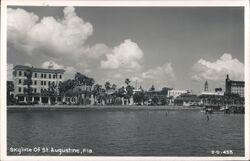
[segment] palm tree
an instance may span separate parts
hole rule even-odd
[[[75,80],[78,84],[79,86],[84,85],[85,87],[86,88],[82,91],[79,91],[77,95],[78,101],[81,102],[82,102],[81,98],[83,97],[80,97],[83,93],[85,98],[86,96],[88,100],[89,99],[91,92],[92,87],[95,82],[93,78],[90,78],[85,75],[78,72],[75,75]]]
[[[111,87],[110,88],[111,85],[109,81],[108,81],[106,82],[105,83],[105,87],[106,91],[110,89]]]
[[[133,95],[133,91],[134,87],[130,85],[127,85],[126,90],[127,91],[126,94],[127,101],[128,103],[131,101],[129,101],[132,95]]]
[[[78,83],[74,80],[70,79],[63,82],[60,82],[58,86],[59,91],[59,95],[62,97],[65,97],[66,95],[68,96],[72,96],[73,94],[73,90],[76,86]]]
[[[102,86],[98,84],[95,84],[93,89],[92,93],[94,96],[95,103],[97,99],[98,100],[97,98],[100,96],[101,92],[101,88]]]
[[[125,82],[127,85],[128,86],[131,81],[130,81],[128,77],[127,79],[126,77]]]
[[[112,88],[111,86],[112,89],[116,90],[117,86],[116,84],[112,84]]]

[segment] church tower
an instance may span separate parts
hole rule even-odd
[[[204,88],[204,91],[208,91],[208,84],[207,80],[206,80]]]

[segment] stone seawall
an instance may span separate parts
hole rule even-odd
[[[113,105],[107,106],[109,105],[103,106],[99,106],[83,105],[85,106],[79,105],[56,105],[52,106],[46,105],[42,105],[26,106],[28,105],[23,106],[19,106],[15,105],[16,106],[7,106],[7,110],[78,110],[101,110],[105,109],[118,110],[170,110],[183,109],[188,110],[203,109],[203,107],[198,107],[190,106],[192,107],[182,106],[138,106],[134,105],[128,106],[117,106]]]

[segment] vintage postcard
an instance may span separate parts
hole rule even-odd
[[[98,1],[11,1],[2,1],[1,12],[1,147],[1,160],[141,160],[249,160],[249,1]]]

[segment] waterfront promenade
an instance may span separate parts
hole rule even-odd
[[[100,110],[106,109],[115,110],[179,110],[184,109],[186,110],[203,109],[203,107],[191,106],[187,107],[189,106],[148,106],[126,105],[122,106],[112,105],[114,106],[106,105],[102,106],[90,105],[27,105],[23,106],[17,105],[13,105],[11,106],[7,106],[7,110],[65,110],[78,109],[87,110],[91,109]]]

